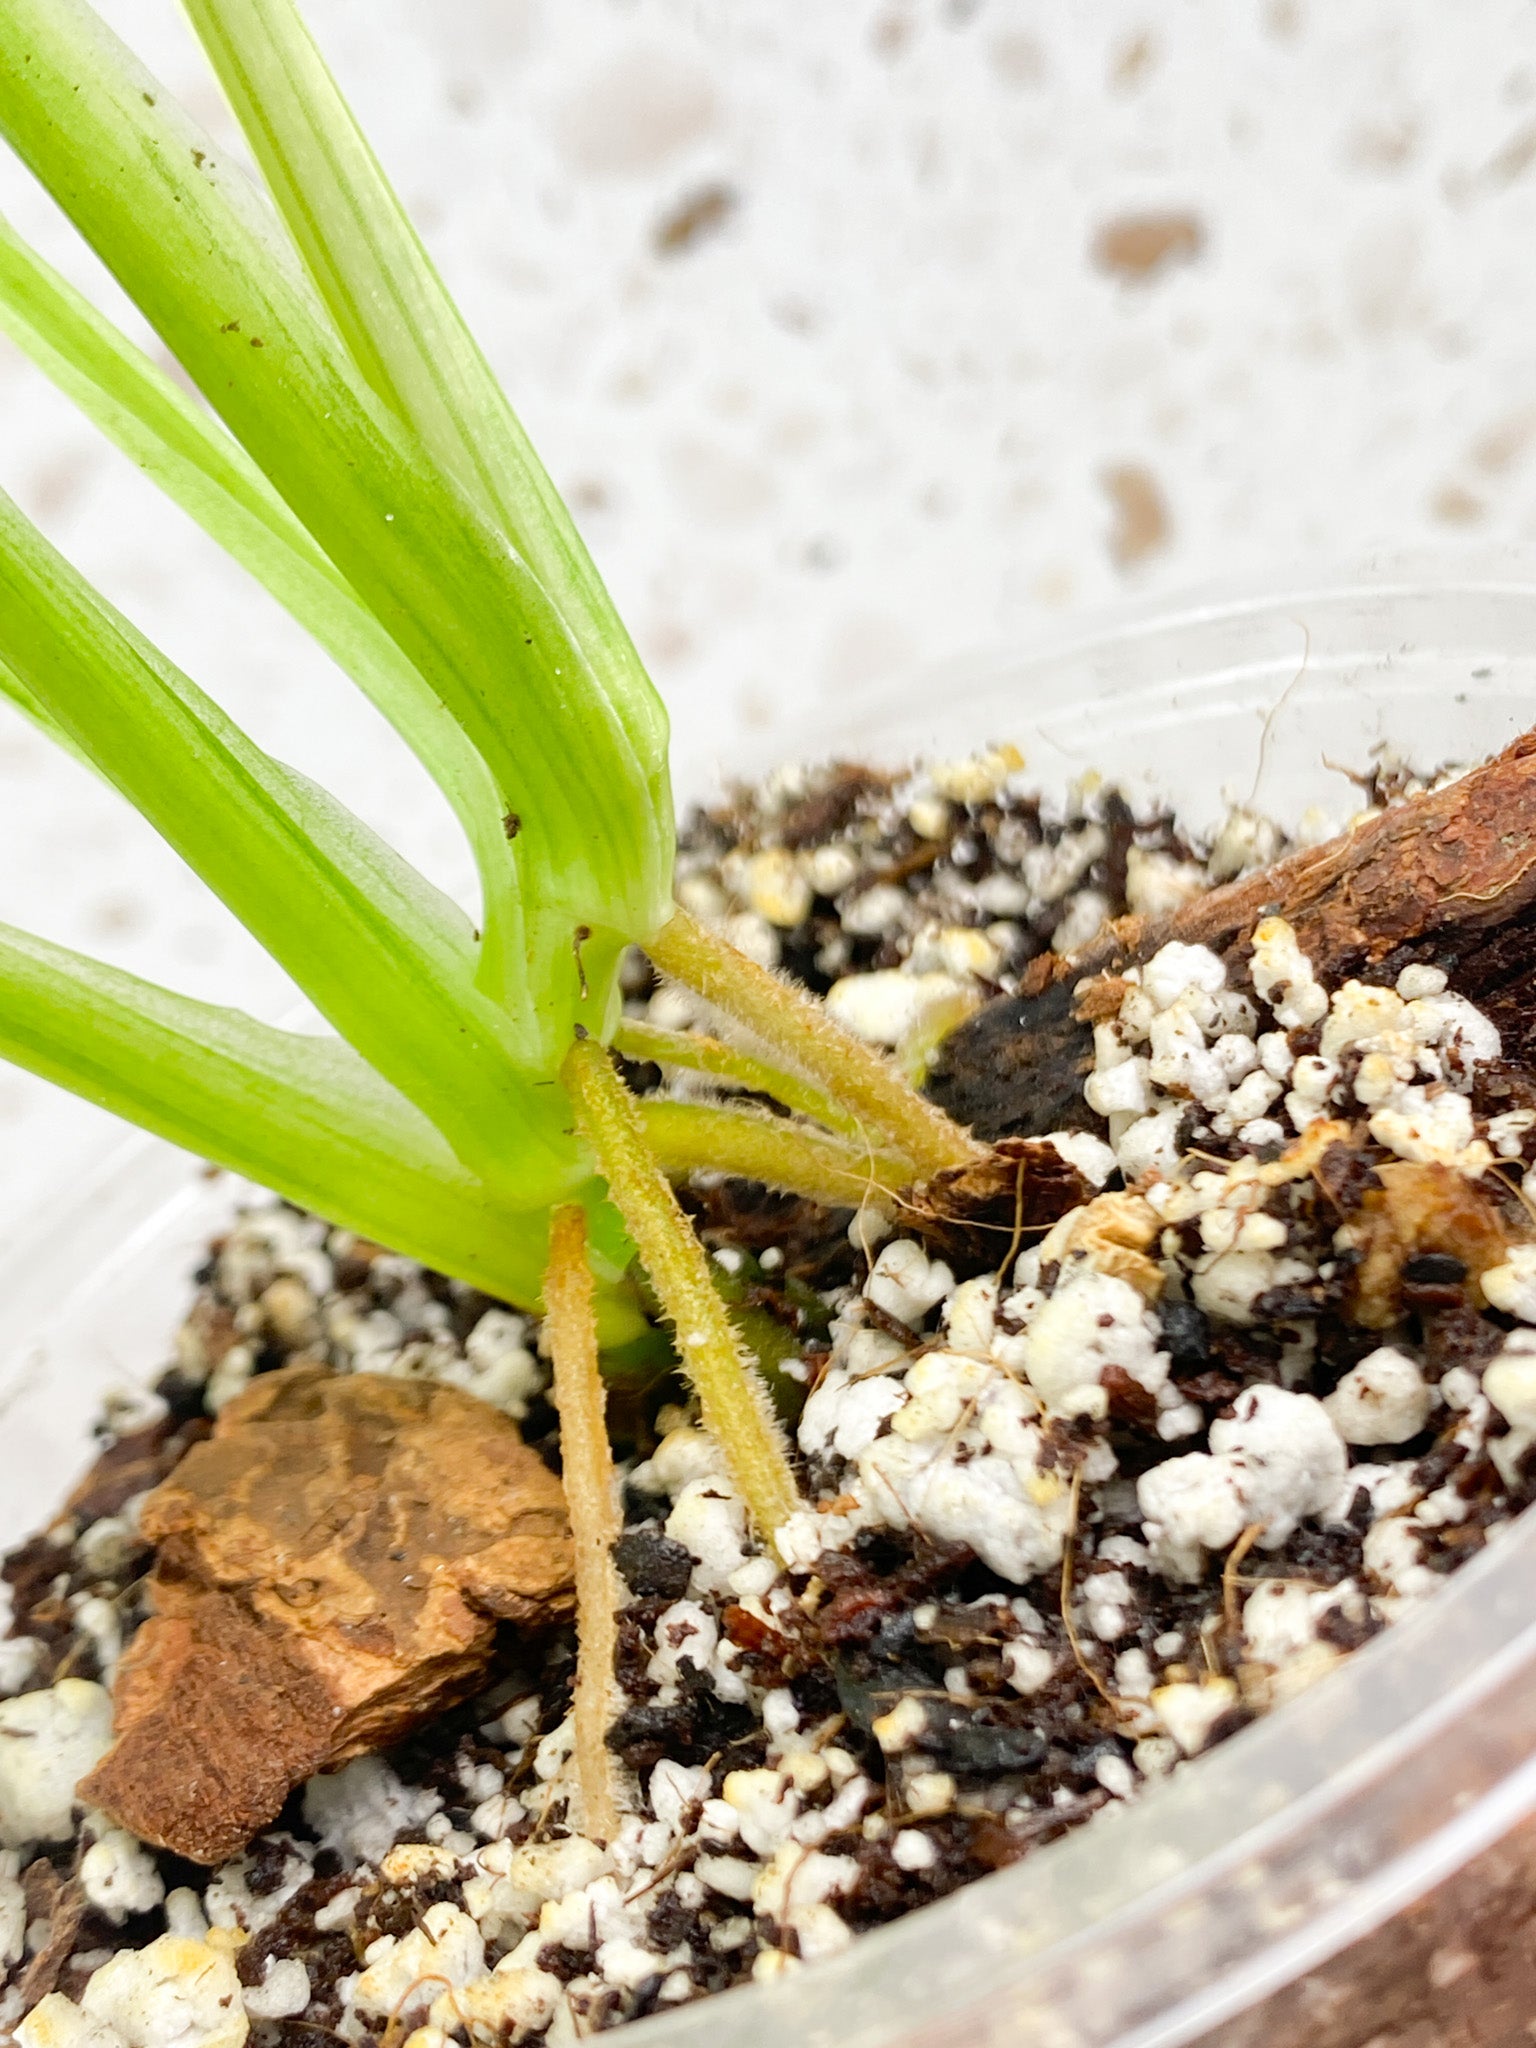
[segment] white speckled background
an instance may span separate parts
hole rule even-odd
[[[1392,545],[1449,549],[1536,534],[1536,11],[1513,0],[1096,0],[432,0],[309,0],[314,25],[583,524],[673,708],[685,771],[758,737],[766,758],[817,703],[860,683],[975,646],[1028,642],[1103,601]],[[465,880],[450,825],[392,739],[285,622],[0,342],[0,481],[133,617],[276,752],[320,774],[442,880]],[[8,715],[0,722],[0,915],[202,995],[280,1012],[283,980],[124,809]],[[24,1077],[0,1069],[0,1231],[102,1147],[108,1121]],[[106,13],[225,143],[228,124],[169,0],[110,0]],[[79,283],[111,293],[22,172],[0,163],[0,204]],[[1169,220],[1170,256],[1137,282],[1106,264],[1103,231],[1146,213]]]

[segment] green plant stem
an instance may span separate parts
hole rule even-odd
[[[652,815],[670,833],[666,714],[571,518],[291,0],[187,0],[187,10],[320,297],[368,384],[514,547],[547,597],[641,763],[650,763]],[[603,922],[575,894],[552,920],[534,914],[522,933],[505,916],[487,915],[478,980],[487,993],[514,1006],[529,983],[537,986],[554,962],[568,974],[573,931]],[[582,957],[579,982],[593,998],[579,1014],[588,1028],[605,1033],[613,1006],[608,996],[621,945],[638,930],[626,926],[618,936],[595,937]],[[530,907],[563,896],[569,853],[521,891]],[[545,1007],[554,1064],[565,1041],[565,1022]],[[500,856],[521,872],[538,854],[537,840]],[[542,816],[510,801],[511,809],[538,831]]]
[[[699,993],[817,1081],[865,1127],[889,1141],[912,1162],[920,1179],[977,1161],[982,1149],[935,1105],[922,1098],[884,1059],[839,1026],[811,996],[756,964],[680,908],[645,949],[658,969]]]
[[[537,1216],[499,1214],[423,1115],[336,1039],[278,1031],[236,1011],[186,998],[11,927],[0,926],[0,1055],[193,1152],[240,1173],[329,1218],[523,1306],[536,1302],[545,1251],[545,1223]]]
[[[573,1698],[574,1754],[582,1795],[584,1832],[605,1844],[618,1832],[619,1818],[613,1783],[613,1758],[605,1739],[612,1716],[619,1592],[611,1550],[621,1531],[615,1477],[605,1419],[606,1395],[600,1370],[585,1212],[576,1205],[562,1205],[552,1213],[545,1287],[544,1339],[552,1364],[554,1401],[559,1413],[562,1478],[574,1536],[577,1625],[577,1672]]]
[[[672,1030],[625,1016],[618,1023],[609,1041],[616,1050],[633,1059],[705,1074],[770,1097],[844,1136],[860,1136],[859,1122],[823,1091],[801,1077],[775,1067],[738,1048],[708,1035]]]
[[[889,1154],[876,1154],[757,1109],[677,1102],[649,1096],[637,1104],[648,1142],[669,1179],[681,1179],[694,1172],[720,1172],[763,1183],[826,1205],[856,1207],[868,1200],[883,1206],[914,1179],[909,1161]]]
[[[478,1177],[494,1184],[508,1159],[518,1161],[505,1191],[512,1206],[531,1206],[569,1193],[581,1174],[551,1091],[537,1091],[514,1062],[505,1018],[475,989],[472,933],[462,913],[321,789],[257,749],[211,701],[107,605],[0,492],[0,657],[93,765],[205,880],[365,1059],[427,1113]]]
[[[499,947],[511,881],[495,783],[476,751],[410,662],[356,596],[244,452],[211,416],[0,220],[0,327],[47,377],[154,483],[287,609],[386,717],[443,789],[473,847],[483,890],[486,945]],[[35,709],[22,705],[62,743],[70,743]],[[521,947],[519,916],[512,950]]]
[[[615,1072],[608,1049],[590,1039],[579,1039],[572,1047],[561,1071],[581,1127],[673,1330],[683,1368],[700,1399],[703,1421],[721,1446],[732,1480],[766,1542],[799,1504],[798,1491],[765,1389],[742,1350],[723,1303],[710,1280],[706,1255],[648,1145],[637,1104]]]
[[[514,1016],[525,1063],[545,1076],[557,1068],[574,1021],[612,1022],[612,964],[622,938],[645,938],[665,916],[673,844],[660,710],[617,701],[592,668],[555,603],[501,531],[366,383],[298,266],[269,208],[82,0],[7,0],[0,52],[0,131],[75,223],[285,502],[458,722],[490,770],[501,809],[520,822],[507,856],[523,886],[524,944],[498,996]],[[584,927],[605,936],[578,962],[574,935]]]
[[[630,715],[652,723],[646,744],[659,756],[666,752],[665,724],[634,647],[571,519],[292,0],[186,0],[186,9],[317,289],[363,375],[441,464],[459,477],[519,550],[598,669],[613,679]]]

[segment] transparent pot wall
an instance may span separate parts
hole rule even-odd
[[[1060,2048],[1116,2043],[1171,2048],[1218,2027],[1222,2043],[1329,2048],[1368,2041],[1416,1969],[1437,1998],[1477,1986],[1491,1900],[1531,1897],[1536,1768],[1536,1521],[1507,1532],[1419,1613],[1371,1644],[1313,1690],[1131,1806],[795,1978],[642,2023],[635,2038],[654,2048],[968,2043]],[[1294,822],[1312,805],[1341,823],[1359,799],[1333,763],[1358,768],[1384,743],[1423,767],[1491,752],[1536,718],[1536,579],[1498,565],[1427,575],[1394,568],[1127,619],[1028,659],[976,661],[901,688],[829,704],[824,724],[777,747],[781,758],[948,756],[994,738],[1015,740],[1047,789],[1094,769],[1208,829],[1234,799]],[[49,1515],[86,1460],[89,1420],[106,1389],[140,1382],[158,1369],[203,1240],[229,1214],[231,1191],[161,1148],[139,1144],[3,1261],[0,1294],[8,1309],[0,1367],[0,1537],[10,1540]],[[761,748],[714,755],[682,734],[678,781],[685,797],[705,796],[719,774],[761,772]],[[1370,1958],[1396,1973],[1391,1995],[1361,1975]],[[1476,2028],[1454,2036],[1472,2043],[1507,2038]]]

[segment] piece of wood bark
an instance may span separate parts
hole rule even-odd
[[[1094,1126],[1080,1091],[1092,1064],[1091,1027],[1076,991],[1079,981],[1144,961],[1170,939],[1207,946],[1239,971],[1245,968],[1254,926],[1267,914],[1289,921],[1318,978],[1331,987],[1354,975],[1388,983],[1410,962],[1445,968],[1453,988],[1480,1006],[1502,1031],[1505,1058],[1523,1066],[1536,1062],[1536,1005],[1530,1000],[1536,963],[1536,733],[1527,733],[1496,757],[1441,789],[1393,804],[1347,833],[1195,898],[1164,918],[1127,917],[1106,925],[1086,948],[1069,958],[1046,954],[1032,963],[1019,993],[984,1006],[946,1041],[928,1082],[929,1092],[956,1120],[988,1139]]]
[[[18,1987],[23,2011],[27,2011],[56,1988],[73,1949],[89,1904],[77,1877],[61,1882],[48,1864],[32,1864],[23,1877],[29,1924],[39,1918],[46,1920],[47,1934],[21,1973]],[[51,1886],[41,1872],[47,1870],[53,1880]]]
[[[574,1562],[561,1486],[504,1415],[453,1387],[299,1365],[262,1377],[223,1410],[210,1440],[194,1448],[144,1504],[140,1528],[159,1547],[150,1583],[154,1611],[123,1657],[114,1694],[115,1746],[81,1785],[79,1794],[147,1841],[210,1865],[231,1856],[278,1813],[290,1789],[315,1773],[397,1740],[431,1714],[473,1693],[488,1671],[498,1620],[543,1625],[569,1614]]]

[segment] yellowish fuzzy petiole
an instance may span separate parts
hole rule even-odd
[[[760,1378],[745,1355],[709,1274],[707,1258],[649,1143],[639,1105],[618,1076],[606,1047],[583,1037],[572,1046],[561,1072],[580,1126],[669,1321],[683,1368],[700,1400],[703,1423],[719,1443],[731,1477],[763,1539],[769,1542],[800,1502],[784,1441]]]
[[[748,1106],[736,1108],[648,1097],[639,1101],[640,1116],[650,1145],[668,1178],[681,1179],[696,1171],[723,1172],[789,1192],[829,1206],[853,1206],[899,1192],[915,1179],[910,1162],[888,1152],[880,1154]]]
[[[879,1054],[844,1030],[811,995],[758,965],[680,908],[645,949],[656,968],[704,997],[826,1090],[866,1131],[885,1140],[912,1161],[918,1179],[976,1162],[984,1150],[935,1105],[925,1099]]]
[[[630,1058],[706,1074],[767,1096],[836,1132],[855,1138],[862,1136],[859,1121],[824,1091],[798,1075],[781,1070],[736,1047],[708,1035],[671,1030],[636,1019],[623,1018],[613,1035],[613,1047]]]

